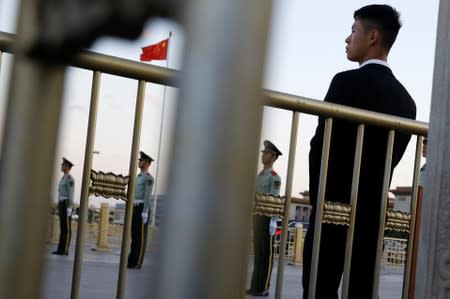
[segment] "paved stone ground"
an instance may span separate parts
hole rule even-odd
[[[85,248],[80,293],[80,299],[110,299],[115,297],[118,267],[120,257],[119,250],[115,249],[108,253],[91,251],[92,245],[87,245]],[[48,255],[46,258],[46,267],[43,292],[41,298],[46,299],[61,299],[70,298],[70,290],[72,274],[74,248],[71,248],[70,256],[57,256],[49,254],[56,246],[48,246]],[[142,270],[128,270],[127,275],[126,298],[133,299],[143,299],[152,298],[147,287],[152,274],[151,268],[154,261],[152,255],[147,252]],[[382,270],[380,294],[380,299],[396,299],[401,298],[401,292],[403,277],[403,268],[386,268]],[[283,293],[282,299],[300,299],[301,289],[301,267],[292,265],[286,265],[285,270]],[[277,270],[277,265],[275,261],[271,284],[271,293],[268,298],[274,298],[274,293]],[[249,273],[249,277],[252,269],[251,262],[253,258],[250,258]]]

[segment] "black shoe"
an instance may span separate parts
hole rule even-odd
[[[53,251],[52,254],[55,255],[60,255],[61,253],[57,251]]]
[[[269,292],[267,291],[264,291],[260,292],[253,292],[252,296],[261,297],[265,297],[269,295]]]
[[[141,267],[141,265],[127,265],[127,268],[130,269],[140,269]]]
[[[68,256],[69,254],[70,253],[66,252],[53,251],[52,254],[57,255],[63,255]]]
[[[247,291],[246,289],[246,294],[249,295],[253,295],[255,292],[253,290],[249,289]]]

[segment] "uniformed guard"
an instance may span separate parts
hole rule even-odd
[[[71,176],[70,171],[74,164],[65,158],[62,158],[61,169],[63,175],[59,183],[58,192],[58,208],[60,224],[60,236],[58,245],[57,250],[52,252],[52,254],[61,255],[68,255],[69,253],[68,249],[70,244],[71,234],[71,220],[73,205],[75,181],[73,177]]]
[[[252,276],[250,289],[245,292],[249,295],[256,296],[268,296],[273,260],[273,248],[274,236],[276,228],[276,219],[262,215],[253,215],[253,234],[254,256],[254,267]],[[280,194],[281,178],[272,168],[274,163],[282,153],[272,142],[265,140],[262,158],[263,170],[258,174],[256,182],[256,192],[259,193],[271,194],[277,196]]]
[[[128,268],[133,269],[140,269],[143,261],[146,245],[149,213],[150,207],[150,198],[154,183],[154,178],[149,174],[148,170],[152,161],[155,161],[141,150],[138,165],[141,171],[136,179],[135,195],[132,220],[131,237],[131,247],[128,259]]]

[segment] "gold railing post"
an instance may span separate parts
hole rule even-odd
[[[38,0],[21,1],[17,40],[15,44],[16,54],[14,59],[7,99],[6,124],[4,128],[1,159],[0,206],[0,298],[10,298],[19,299],[36,298],[41,292],[41,282],[43,266],[44,245],[46,241],[50,193],[55,160],[55,154],[62,100],[65,67],[38,63],[26,56],[25,51],[39,29],[37,18]],[[27,182],[25,189],[23,182]]]
[[[386,217],[388,196],[391,176],[392,160],[395,132],[394,130],[390,130],[388,136],[387,142],[386,157],[384,175],[382,195],[381,201],[380,212],[377,248],[376,258],[375,263],[374,280],[372,294],[372,299],[378,299],[379,287],[379,280],[381,264],[382,252],[384,237]]]
[[[419,135],[417,138],[415,154],[414,171],[413,182],[413,189],[410,208],[411,206],[411,219],[410,223],[409,236],[407,246],[407,250],[403,283],[403,291],[402,298],[407,299],[409,298],[410,285],[411,273],[413,267],[415,271],[415,266],[412,265],[413,250],[417,250],[416,246],[418,245],[418,240],[415,240],[415,237],[418,236],[415,231],[416,227],[416,218],[421,214],[417,215],[418,200],[419,178],[420,167],[422,152],[422,145],[424,137]]]
[[[83,255],[85,239],[86,224],[89,205],[88,201],[90,181],[90,174],[92,166],[92,162],[95,138],[96,123],[97,117],[101,74],[98,70],[93,72],[91,95],[89,115],[87,138],[86,139],[84,162],[80,201],[78,226],[75,249],[75,253],[71,289],[71,299],[79,299],[79,293]]]
[[[350,200],[351,208],[350,224],[348,228],[347,235],[344,265],[344,269],[342,287],[342,292],[341,299],[347,299],[348,295],[352,254],[354,232],[355,228],[355,222],[357,205],[358,193],[359,179],[363,145],[364,132],[364,128],[365,128],[363,124],[359,124],[358,126],[354,161],[352,183],[351,196]]]
[[[107,252],[111,251],[111,250],[108,245],[109,222],[109,204],[107,203],[101,203],[100,217],[99,222],[98,239],[97,244],[96,251],[100,251]]]
[[[125,296],[125,289],[127,265],[127,260],[131,235],[131,227],[135,186],[135,180],[137,172],[138,151],[139,151],[142,123],[144,103],[146,82],[141,79],[138,83],[134,121],[133,135],[129,169],[129,178],[130,176],[127,192],[127,200],[126,204],[124,222],[121,249],[119,270],[118,277],[116,297],[118,299],[123,299]]]
[[[315,224],[313,246],[311,264],[311,271],[309,285],[309,298],[315,298],[316,288],[316,284],[318,269],[320,244],[321,240],[322,222],[323,218],[324,202],[326,186],[329,154],[331,139],[332,124],[333,118],[326,118],[325,123],[321,161],[318,196],[316,206]]]
[[[289,152],[288,167],[286,183],[285,196],[286,197],[284,211],[284,218],[282,228],[278,262],[277,278],[276,282],[275,297],[276,299],[280,299],[282,296],[283,279],[284,275],[285,257],[287,239],[288,229],[288,225],[292,192],[293,179],[295,162],[297,139],[300,113],[296,112],[293,112],[292,117]]]

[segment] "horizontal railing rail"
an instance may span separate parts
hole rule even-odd
[[[266,106],[309,114],[348,120],[353,122],[379,126],[414,134],[425,136],[428,131],[428,123],[365,110],[294,95],[263,89],[264,102]],[[74,60],[71,64],[71,66],[89,70],[94,70],[103,73],[145,81],[174,87],[178,87],[178,80],[181,71],[146,64],[131,60],[88,51],[82,51]],[[11,53],[15,52],[13,46],[15,35],[10,33],[0,32],[0,51]]]

